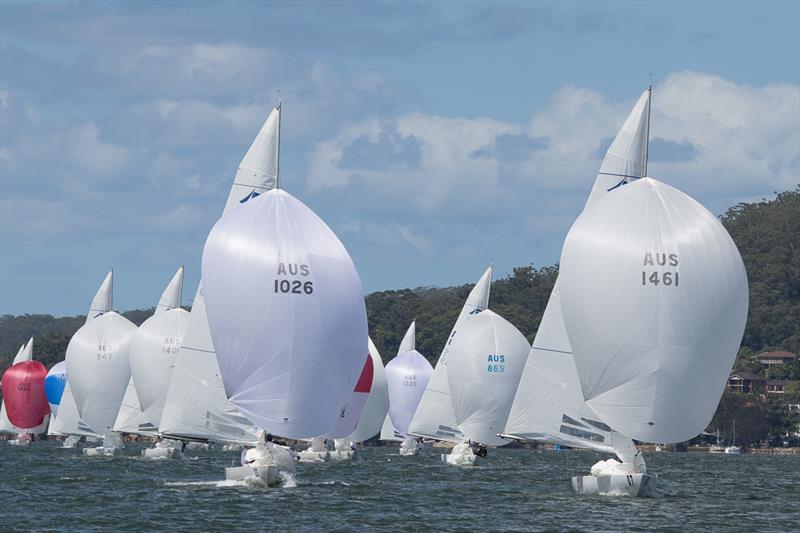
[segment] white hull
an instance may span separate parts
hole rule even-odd
[[[30,441],[26,440],[13,439],[8,441],[9,446],[15,446],[26,447],[30,446]]]
[[[345,451],[330,451],[329,456],[331,461],[337,461],[352,460],[355,456],[355,451],[351,450],[347,450]]]
[[[176,459],[184,457],[182,453],[179,449],[172,447],[168,447],[166,448],[149,448],[142,450],[142,456],[151,459]]]
[[[61,448],[66,449],[72,449],[77,448],[80,440],[80,437],[74,435],[70,435],[62,442]]]
[[[305,450],[299,453],[299,462],[304,463],[320,463],[328,461],[331,457],[331,453],[327,451],[317,452],[309,450]]]
[[[441,459],[444,464],[454,466],[470,466],[475,465],[478,459],[478,456],[473,454],[468,455],[464,454],[454,454],[441,454]]]
[[[402,456],[414,456],[419,454],[419,448],[407,449],[401,447],[399,450],[399,455]]]
[[[742,452],[740,447],[736,446],[729,446],[731,447],[726,447],[724,451],[725,454],[741,454]]]
[[[84,448],[82,453],[87,456],[99,456],[112,457],[116,455],[119,448],[108,448],[101,446],[98,447]]]
[[[612,496],[654,497],[656,488],[656,477],[648,474],[635,473],[633,474],[618,474],[594,476],[573,476],[572,481],[573,488],[577,494],[601,495]]]
[[[230,467],[225,469],[225,477],[227,481],[236,481],[259,480],[269,486],[276,486],[281,484],[281,479],[278,467],[274,465],[264,465],[260,466],[252,466]]]

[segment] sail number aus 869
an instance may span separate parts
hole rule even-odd
[[[679,274],[677,271],[673,272],[656,272],[658,271],[651,272],[641,271],[641,283],[643,286],[648,284],[656,286],[662,284],[666,286],[679,286]]]

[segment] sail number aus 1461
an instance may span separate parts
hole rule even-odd
[[[667,266],[676,268],[676,271],[643,270],[641,273],[641,283],[643,286],[648,284],[656,286],[661,285],[679,287],[679,273],[677,269],[679,262],[677,253],[656,253],[646,252],[644,258],[643,267],[662,267]]]

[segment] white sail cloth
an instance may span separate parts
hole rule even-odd
[[[416,349],[398,355],[387,364],[385,369],[389,395],[389,416],[394,427],[401,435],[406,435],[412,418],[418,407],[420,400],[431,377],[433,369],[429,362]]]
[[[242,413],[265,431],[291,438],[304,438],[326,433],[345,409],[368,354],[366,313],[360,279],[349,255],[337,237],[315,213],[287,192],[275,189],[249,201],[225,216],[214,226],[204,248],[202,277],[205,290],[209,323],[226,392]]]
[[[57,416],[54,417],[48,429],[48,435],[82,435],[98,437],[101,435],[90,431],[83,425],[84,429],[79,429],[80,421],[80,416],[71,389],[70,384],[68,379],[63,393],[59,407]]]
[[[538,329],[512,405],[505,433],[520,438],[594,449],[606,452],[614,452],[625,461],[634,451],[633,442],[610,429],[585,403],[562,313],[559,288],[561,283],[559,277],[555,284]],[[649,122],[647,117],[649,112],[651,92],[647,89],[642,94],[622,126],[607,152],[594,182],[586,207],[621,184],[643,177],[646,164]]]
[[[258,441],[252,422],[247,419],[228,401],[220,375],[215,351],[208,324],[202,280],[193,299],[189,322],[176,359],[164,408],[159,426],[161,433],[197,439],[251,444]],[[272,110],[239,166],[223,210],[223,215],[276,186],[278,173],[280,118],[281,110],[279,106]]]
[[[136,326],[128,320],[115,312],[110,311],[90,320],[75,333],[69,343],[66,353],[66,360],[68,379],[82,421],[86,427],[78,426],[83,430],[101,434],[113,426],[130,379],[129,354],[129,344],[132,333],[136,330]]]
[[[459,334],[451,344],[448,365],[448,377],[455,415],[459,427],[467,439],[487,445],[502,445],[508,443],[496,435],[504,430],[512,402],[531,346],[522,333],[509,322],[490,310],[485,310],[464,323]]]
[[[146,419],[137,394],[132,376],[126,388],[122,401],[113,426],[113,431],[146,435],[150,435],[156,433],[157,427]]]
[[[94,297],[91,303],[89,311],[87,314],[87,322],[92,319],[112,310],[113,294],[113,271],[109,271]]]
[[[411,351],[416,349],[415,341],[416,329],[414,320],[410,325],[401,341],[397,354],[401,354],[406,352]]]
[[[748,289],[745,269],[737,248],[717,218],[689,196],[649,177],[622,186],[592,203],[575,222],[568,235],[561,256],[561,301],[563,314],[583,393],[589,407],[609,426],[634,439],[655,442],[676,442],[690,439],[703,430],[710,421],[723,390],[743,335],[748,305]]]
[[[374,369],[372,357],[368,353],[367,355],[364,366],[345,409],[341,416],[338,418],[333,426],[325,435],[328,438],[340,440],[354,431],[365,408],[370,394],[373,379]]]
[[[345,438],[350,442],[359,442],[366,441],[380,432],[384,420],[387,416],[389,404],[388,388],[384,366],[380,354],[372,340],[368,338],[369,353],[373,364],[373,378],[369,396],[355,430]]]
[[[421,399],[417,410],[409,426],[408,432],[415,435],[457,443],[463,440],[463,435],[458,427],[452,403],[447,374],[447,364],[449,348],[464,321],[488,307],[493,268],[489,266],[469,294],[462,308],[436,364],[433,373]]]

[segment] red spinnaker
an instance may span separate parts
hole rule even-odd
[[[46,396],[44,382],[48,371],[43,364],[37,361],[25,361],[14,365],[5,372],[2,378],[2,390],[8,418],[13,425],[23,429],[34,428],[42,423],[46,415],[50,413],[50,408]]]

